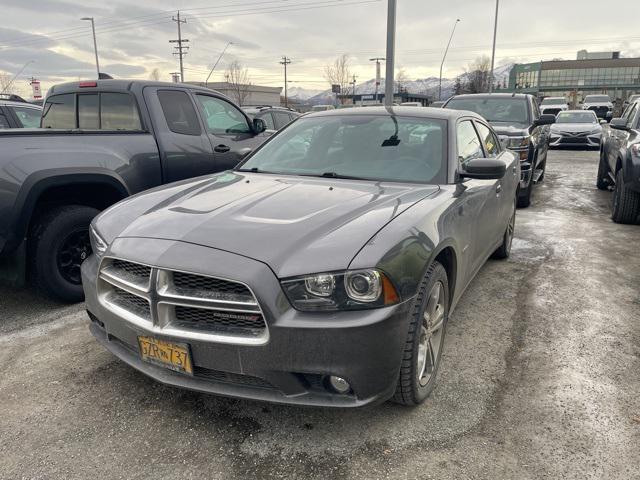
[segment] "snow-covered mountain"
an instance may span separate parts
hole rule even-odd
[[[297,100],[304,101],[308,100],[310,98],[322,93],[322,89],[309,89],[293,86],[289,86],[287,93],[289,98],[293,100]]]
[[[439,78],[435,77],[429,77],[427,78],[404,82],[402,85],[409,93],[424,94],[437,99],[439,87]],[[454,86],[458,77],[464,82],[468,73],[464,73],[454,79],[442,78],[442,98],[445,99],[453,95]],[[308,98],[308,103],[317,104],[333,103],[335,97],[330,90],[326,90]],[[495,68],[494,75],[498,84],[508,83],[509,74],[514,64],[509,64]],[[375,78],[356,85],[356,94],[373,94],[375,91]],[[381,84],[378,89],[378,93],[383,93],[385,88],[385,80],[381,79]]]

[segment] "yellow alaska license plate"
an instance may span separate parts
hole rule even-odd
[[[193,369],[188,345],[180,343],[173,343],[146,336],[138,336],[138,343],[142,360],[182,373],[193,374]]]

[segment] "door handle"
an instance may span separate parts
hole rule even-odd
[[[221,153],[225,153],[230,151],[230,147],[226,145],[221,144],[214,147],[214,152]]]
[[[499,183],[496,187],[496,193],[499,194],[501,193],[502,189],[502,185],[500,184]]]
[[[517,166],[514,165],[512,168],[512,172],[514,175],[514,177],[517,173]]]

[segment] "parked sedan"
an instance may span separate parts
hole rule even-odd
[[[576,110],[569,110],[571,111],[562,112],[557,115],[555,124],[551,125],[550,134],[550,146],[555,147],[566,146],[599,148],[602,134],[602,126],[594,111]]]
[[[82,271],[91,332],[105,347],[128,364],[161,382],[202,392],[296,404],[351,407],[392,399],[411,406],[423,402],[433,389],[442,354],[447,321],[470,281],[489,257],[508,258],[514,229],[520,161],[502,146],[488,123],[475,113],[454,110],[379,107],[341,110],[306,115],[278,133],[235,170],[170,185],[127,199],[99,216],[92,224],[93,255],[83,264]]]

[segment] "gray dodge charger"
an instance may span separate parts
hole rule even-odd
[[[234,170],[156,188],[125,200],[96,217],[91,228],[93,255],[81,266],[91,331],[100,343],[128,364],[160,382],[201,392],[277,402],[324,406],[355,407],[390,399],[406,405],[421,404],[433,389],[442,355],[447,320],[470,281],[489,257],[508,258],[514,229],[520,166],[513,153],[502,149],[497,137],[486,121],[474,113],[455,110],[375,107],[324,112],[301,117],[265,143]]]

